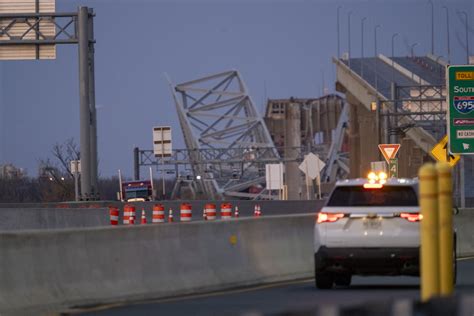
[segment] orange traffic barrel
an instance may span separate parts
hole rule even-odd
[[[117,207],[113,206],[109,206],[109,212],[110,220],[110,224],[114,226],[118,225],[119,217],[119,210]]]
[[[191,221],[192,217],[192,208],[191,204],[187,203],[182,203],[180,207],[180,221],[183,222]]]
[[[128,225],[131,224],[131,215],[132,217],[131,209],[135,207],[134,206],[127,204],[124,206],[123,217],[123,223],[124,225]]]
[[[161,204],[155,204],[153,207],[152,219],[152,223],[161,223],[165,222],[165,210],[163,205]]]
[[[204,211],[206,215],[206,219],[209,220],[215,220],[216,218],[216,205],[212,203],[207,203],[206,205],[205,203],[205,207]]]
[[[230,203],[222,203],[221,206],[221,219],[224,220],[232,219],[232,204]]]

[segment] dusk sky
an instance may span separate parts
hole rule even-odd
[[[374,54],[374,25],[380,24],[378,43],[380,53],[390,56],[392,33],[401,33],[395,42],[395,56],[409,55],[409,45],[419,42],[415,49],[416,55],[425,55],[431,48],[431,14],[429,2],[425,0],[363,0],[343,1],[321,0],[244,0],[179,0],[175,1],[147,0],[57,0],[57,12],[75,11],[79,5],[89,6],[95,10],[96,66],[96,98],[98,121],[99,170],[102,176],[114,176],[120,168],[126,176],[132,176],[132,150],[135,145],[143,149],[152,149],[152,127],[162,125],[171,125],[173,129],[173,148],[185,148],[168,84],[162,74],[166,72],[175,84],[231,69],[239,70],[257,107],[262,111],[265,98],[316,97],[321,96],[323,72],[328,92],[334,92],[334,67],[330,58],[336,54],[337,43],[336,28],[336,8],[341,4],[341,52],[348,51],[348,12],[353,11],[351,23],[351,50],[353,58],[361,55],[361,18],[366,16],[364,53],[366,57]],[[52,146],[73,137],[79,145],[79,112],[77,46],[58,46],[56,61],[0,61],[0,164],[9,163],[28,170],[29,176],[36,176],[38,159],[50,157]],[[465,63],[464,22],[455,11],[464,10],[469,14],[471,54],[474,54],[474,1],[445,1],[433,0],[435,8],[435,54],[447,56],[445,12],[441,6],[448,5],[450,17],[452,64]]]

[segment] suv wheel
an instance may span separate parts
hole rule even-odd
[[[351,282],[352,275],[348,273],[346,274],[336,274],[334,278],[334,283],[338,286],[350,286]]]
[[[320,289],[328,289],[332,288],[334,282],[334,278],[332,274],[331,273],[323,272],[316,272],[315,275],[315,283],[317,288]]]

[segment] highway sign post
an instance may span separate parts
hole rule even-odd
[[[170,157],[172,154],[172,132],[170,126],[159,126],[153,128],[153,148],[155,157],[161,157],[162,189],[163,199],[165,199],[166,193],[165,183],[164,164],[164,157]],[[153,182],[153,179],[150,180]]]
[[[448,145],[450,153],[463,154],[474,154],[474,65],[458,65],[454,66],[448,66],[447,70],[447,87],[448,93],[447,97],[448,109],[447,121],[448,131]]]
[[[446,162],[452,167],[453,167],[457,164],[460,159],[461,156],[458,154],[453,154],[449,152],[448,147],[448,135],[447,135],[433,147],[431,151],[431,155],[438,161],[442,162]]]

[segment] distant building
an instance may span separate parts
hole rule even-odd
[[[25,176],[26,174],[25,170],[22,168],[18,168],[16,167],[12,164],[2,164],[4,165],[0,165],[0,179],[10,179],[21,178]]]

